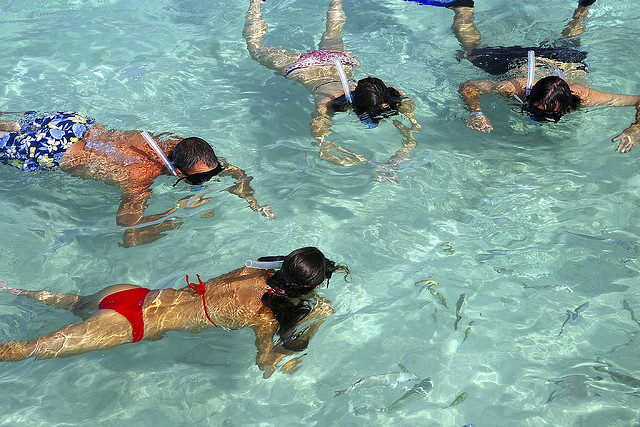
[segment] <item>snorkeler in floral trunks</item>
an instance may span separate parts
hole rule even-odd
[[[347,77],[352,78],[353,68],[359,65],[352,53],[346,51],[342,38],[342,32],[346,17],[342,9],[342,0],[333,0],[327,13],[326,29],[317,49],[300,54],[277,48],[266,47],[262,40],[267,32],[267,25],[262,16],[262,9],[263,0],[251,0],[243,33],[252,58],[266,67],[275,70],[286,78],[300,82],[314,97],[316,109],[312,116],[311,133],[320,147],[320,158],[342,166],[351,166],[364,163],[375,163],[361,156],[325,139],[331,133],[332,117],[336,112],[345,111],[351,108],[368,127],[375,127],[381,119],[401,113],[409,119],[412,127],[408,128],[398,120],[392,121],[404,138],[402,147],[386,162],[378,166],[395,168],[398,164],[408,159],[409,151],[417,145],[413,133],[422,130],[413,113],[415,103],[394,87],[388,86],[379,79],[368,77],[357,82],[351,80],[349,84],[353,97],[351,104],[347,100],[335,61],[339,61],[343,68]],[[379,170],[376,174],[380,180],[386,179],[393,180],[393,174],[387,174]]]
[[[130,227],[162,220],[188,204],[190,196],[182,199],[175,206],[163,213],[144,216],[147,201],[151,195],[151,184],[157,176],[169,174],[169,170],[139,131],[119,131],[108,129],[83,114],[71,112],[60,112],[49,114],[38,114],[31,112],[19,119],[0,121],[0,162],[17,167],[29,172],[48,170],[59,166],[62,171],[87,179],[101,180],[122,190],[121,201],[116,218],[118,225]],[[226,190],[247,200],[251,209],[261,212],[270,219],[274,218],[268,205],[260,206],[254,197],[249,183],[252,177],[246,175],[244,171],[217,158],[211,146],[204,140],[196,137],[181,139],[167,133],[157,135],[152,139],[173,164],[176,177],[192,185],[199,185],[216,176],[230,176],[237,182]],[[136,228],[130,228],[125,232],[123,246],[127,247],[151,242],[163,236],[162,232],[179,227],[182,223],[175,219]],[[187,207],[196,207],[210,200],[198,197]]]

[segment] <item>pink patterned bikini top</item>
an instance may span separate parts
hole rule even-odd
[[[296,70],[317,66],[330,66],[334,65],[334,60],[339,60],[344,65],[353,67],[358,65],[358,63],[344,52],[327,50],[308,50],[308,51],[300,55],[297,60],[286,68],[284,75],[286,76]]]

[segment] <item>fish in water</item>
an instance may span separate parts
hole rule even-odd
[[[626,250],[632,250],[632,246],[629,243],[622,240],[597,236],[590,235],[574,232],[567,230],[567,233],[580,237],[598,240],[605,242],[609,242],[617,244]]]
[[[410,401],[427,396],[434,386],[431,378],[426,378],[414,386],[402,396],[397,400],[388,406],[382,409],[383,412],[390,412],[397,409],[399,407],[409,403]]]
[[[466,392],[464,392],[459,395],[446,407],[444,409],[455,406],[461,403],[468,397],[468,393]]]
[[[595,369],[599,371],[608,373],[613,381],[638,389],[635,391],[640,391],[640,379],[635,378],[629,375],[623,374],[619,372],[612,370],[613,366],[602,359],[598,357],[597,362],[602,364],[605,366],[594,366],[594,370]]]
[[[394,390],[398,385],[417,379],[418,377],[410,372],[403,366],[399,365],[403,371],[399,372],[393,372],[368,376],[360,379],[350,386],[345,389],[337,391],[336,392],[335,396],[339,396],[359,388],[380,387],[388,387]]]
[[[630,312],[631,318],[633,321],[639,325],[640,325],[640,320],[639,322],[636,318],[633,310],[629,305],[626,299],[622,301],[623,305],[623,309],[624,309]]]
[[[573,375],[569,375],[555,380],[549,380],[547,381],[560,387],[552,391],[544,405],[545,406],[555,400],[568,396],[575,398],[582,399],[592,396],[592,383],[597,383],[603,380],[603,378],[599,376],[593,377],[581,374],[577,374]]]
[[[460,315],[461,312],[466,305],[468,300],[467,294],[465,293],[460,294],[460,295],[456,305],[456,319],[454,323],[454,330],[457,330],[457,326],[458,322],[463,318]]]
[[[561,335],[564,330],[565,327],[569,321],[574,322],[579,316],[581,312],[587,309],[591,306],[591,303],[592,302],[588,301],[577,307],[574,311],[568,310],[567,311],[567,317],[565,321],[564,321],[562,325],[561,330],[558,335],[559,336]]]
[[[504,250],[494,249],[490,249],[485,253],[481,253],[476,256],[476,260],[480,263],[482,263],[489,260],[493,258],[497,255],[507,255],[508,251]]]
[[[438,282],[437,282],[433,280],[422,280],[415,283],[416,286],[423,286],[427,289],[428,289],[431,294],[434,295],[445,308],[448,308],[446,300],[444,296],[433,288],[433,287],[438,285]]]
[[[473,325],[474,321],[470,321],[468,324],[468,327],[465,332],[464,337],[458,348],[459,349],[462,344],[467,340],[471,333],[471,326]]]

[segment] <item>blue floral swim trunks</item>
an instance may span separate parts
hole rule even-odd
[[[0,162],[17,167],[29,172],[53,169],[58,165],[60,160],[68,148],[75,142],[82,139],[94,120],[82,114],[73,112],[62,112],[39,114],[30,112],[25,114],[24,119],[20,120],[21,130],[17,132],[8,133],[0,137]]]

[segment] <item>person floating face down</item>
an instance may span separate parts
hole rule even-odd
[[[342,39],[342,32],[346,17],[342,9],[342,0],[332,0],[327,14],[326,29],[317,49],[300,54],[277,48],[267,47],[262,40],[267,32],[267,25],[262,16],[262,0],[251,0],[243,33],[251,57],[264,66],[274,70],[287,78],[303,84],[314,97],[316,108],[311,120],[311,133],[320,148],[320,158],[342,166],[351,166],[364,163],[375,164],[370,160],[325,139],[331,134],[332,118],[335,112],[348,110],[350,106],[345,97],[345,93],[335,61],[339,61],[344,69],[346,78],[352,79],[353,68],[360,65],[353,55],[347,51]],[[394,120],[394,125],[404,138],[402,147],[386,162],[377,163],[381,168],[392,167],[408,159],[409,152],[417,143],[412,133],[422,130],[413,113],[415,103],[396,88],[385,85],[380,79],[369,77],[356,82],[349,80],[349,89],[354,95],[353,110],[368,127],[375,127],[381,119],[399,114],[405,115],[412,125],[409,129],[398,120]],[[387,175],[382,172],[377,175],[379,179],[392,179],[392,175]]]
[[[640,98],[635,96],[606,93],[595,90],[583,84],[573,83],[586,77],[587,67],[583,61],[587,53],[576,49],[580,44],[580,37],[586,29],[585,24],[589,10],[596,0],[579,0],[572,18],[563,30],[557,46],[524,48],[519,46],[502,47],[491,47],[481,46],[481,35],[474,25],[474,2],[470,0],[442,1],[435,0],[415,0],[422,4],[446,6],[454,11],[453,32],[463,49],[465,56],[476,66],[491,74],[497,75],[516,70],[518,64],[526,65],[527,51],[534,50],[536,58],[535,66],[547,67],[552,73],[557,69],[567,78],[549,75],[539,80],[535,79],[529,95],[526,90],[527,78],[500,80],[470,80],[460,85],[459,92],[470,114],[467,126],[478,131],[490,132],[493,128],[489,118],[481,111],[480,96],[484,94],[497,94],[511,99],[515,96],[524,101],[523,109],[533,120],[557,122],[563,114],[581,107],[602,106],[636,106],[636,122],[612,139],[619,144],[616,150],[622,153],[628,152],[637,145],[640,134]]]
[[[122,190],[121,200],[116,219],[118,225],[128,227],[151,223],[147,226],[127,229],[123,237],[123,246],[127,247],[151,242],[163,236],[163,232],[181,226],[181,221],[164,219],[187,205],[191,196],[182,199],[175,206],[163,213],[150,215],[144,215],[154,179],[170,172],[139,131],[117,131],[95,123],[93,119],[79,113],[63,112],[48,114],[38,114],[31,112],[18,121],[0,121],[0,162],[12,165],[27,171],[47,170],[59,166],[62,171],[87,179],[101,180]],[[165,132],[154,137],[156,143],[173,164],[180,180],[192,185],[203,184],[215,176],[232,176],[237,182],[226,190],[247,200],[251,209],[261,212],[270,219],[274,218],[268,205],[260,206],[254,197],[249,182],[253,179],[242,170],[217,157],[213,149],[205,140],[195,137],[181,139]],[[188,207],[195,207],[210,200],[198,196]]]
[[[83,318],[82,322],[69,324],[56,331],[28,341],[0,343],[0,361],[16,361],[31,357],[38,359],[72,356],[96,350],[102,350],[141,340],[157,340],[163,338],[168,331],[179,330],[197,333],[214,326],[229,329],[251,328],[255,331],[257,352],[256,363],[266,379],[276,370],[283,359],[305,349],[325,318],[335,311],[328,300],[313,295],[314,290],[324,282],[329,280],[335,271],[342,271],[346,280],[349,271],[346,266],[336,264],[315,247],[302,247],[283,257],[275,257],[283,263],[275,271],[244,267],[202,282],[199,276],[194,284],[187,275],[187,286],[180,289],[164,289],[152,290],[129,284],[112,285],[90,296],[13,288],[0,279],[0,291],[32,298],[44,304],[68,310]],[[293,358],[282,365],[282,371],[292,373],[298,368],[299,358]]]
[[[524,100],[523,111],[536,121],[549,121],[558,122],[563,114],[578,108],[600,106],[613,107],[636,106],[636,121],[611,140],[618,143],[616,150],[622,153],[627,153],[638,144],[640,136],[640,96],[608,93],[595,90],[586,85],[570,84],[558,76],[549,76],[539,80],[535,79],[529,95],[525,95],[527,79],[522,78],[503,81],[482,80],[478,81],[467,81],[461,85],[459,92],[470,114],[471,121],[467,122],[467,126],[475,130],[489,132],[494,129],[489,119],[482,111],[479,98],[484,94],[496,94],[510,99],[515,96]]]

